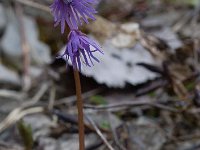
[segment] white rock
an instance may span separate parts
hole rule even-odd
[[[7,12],[8,20],[8,25],[4,35],[0,44],[2,48],[2,52],[5,57],[4,58],[8,60],[6,61],[17,67],[22,67],[22,50],[20,36],[18,20],[11,10]],[[33,18],[28,17],[24,17],[23,20],[24,24],[24,28],[27,42],[28,42],[30,49],[30,53],[31,63],[40,66],[50,63],[50,50],[48,46],[38,40],[39,36],[39,35],[36,23]]]
[[[99,83],[105,84],[110,87],[123,87],[128,83],[134,85],[144,82],[147,80],[155,78],[156,76],[155,74],[141,67],[136,65],[136,64],[140,62],[144,62],[150,64],[154,64],[156,63],[153,58],[141,45],[137,44],[136,44],[134,48],[131,49],[127,48],[118,49],[111,44],[110,41],[108,41],[103,45],[104,55],[96,53],[96,57],[100,60],[100,63],[95,63],[95,64],[92,68],[86,67],[83,65],[82,73],[87,76],[95,78],[95,80]]]

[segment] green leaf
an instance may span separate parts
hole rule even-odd
[[[32,129],[30,125],[26,125],[23,120],[22,120],[18,122],[18,128],[19,132],[24,144],[25,150],[32,150],[33,144],[33,140]]]
[[[166,0],[172,3],[183,4],[189,5],[196,6],[200,4],[200,1],[198,0]]]
[[[100,127],[101,128],[107,130],[109,130],[111,127],[108,121],[105,120],[101,122]]]
[[[198,0],[186,0],[186,2],[190,5],[196,6],[200,4],[200,1]]]
[[[154,92],[150,92],[148,95],[153,98],[156,97],[156,93],[153,91]]]
[[[187,84],[186,83],[186,88],[188,91],[192,91],[195,87],[196,83],[195,85],[195,82],[191,82]]]
[[[90,99],[90,102],[97,105],[106,105],[107,103],[108,102],[104,99],[105,98],[99,95],[94,95],[96,96],[92,96]]]

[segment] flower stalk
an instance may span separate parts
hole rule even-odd
[[[75,84],[76,88],[77,103],[78,115],[79,137],[79,150],[83,150],[85,149],[84,130],[84,122],[83,103],[81,95],[81,85],[80,81],[79,70],[81,73],[81,68],[83,63],[84,64],[88,67],[92,67],[94,65],[93,61],[98,62],[100,61],[95,57],[94,53],[98,52],[99,53],[103,54],[103,52],[100,47],[98,43],[91,39],[86,35],[79,30],[79,26],[83,25],[83,23],[89,23],[88,19],[95,20],[95,16],[94,16],[97,12],[93,6],[98,1],[94,0],[54,0],[53,4],[50,7],[52,13],[54,17],[55,26],[60,25],[61,27],[61,33],[63,34],[65,30],[67,24],[70,29],[70,34],[69,32],[66,48],[63,54],[62,54],[57,58],[62,58],[66,60],[66,62],[70,61],[72,65],[74,73]]]
[[[81,93],[81,86],[79,73],[77,69],[74,69],[73,72],[74,72],[74,76],[76,89],[77,102],[78,116],[78,120],[79,136],[79,150],[84,150],[85,148],[85,142],[84,127],[84,118],[83,107],[83,103]]]

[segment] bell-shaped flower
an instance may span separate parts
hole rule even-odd
[[[78,29],[78,25],[82,25],[82,21],[86,22],[84,23],[89,23],[88,20],[88,18],[95,20],[94,14],[96,14],[97,13],[93,6],[95,3],[96,5],[96,0],[54,0],[53,4],[50,7],[52,13],[54,17],[55,25],[56,26],[60,24],[61,24],[61,33],[64,33],[65,28],[66,24],[67,23],[71,30],[72,29]]]
[[[82,63],[90,67],[94,65],[93,60],[97,62],[99,62],[99,61],[94,55],[94,53],[98,52],[103,54],[103,52],[101,49],[101,48],[98,43],[97,43],[93,40],[89,38],[83,33],[77,30],[72,30],[69,35],[68,40],[68,42],[66,48],[64,52],[60,57],[66,57],[64,58],[68,61],[70,58],[73,68],[78,70],[81,71],[81,67]]]

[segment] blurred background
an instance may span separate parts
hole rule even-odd
[[[95,63],[94,67],[83,67],[81,74],[82,93],[84,104],[86,135],[86,150],[200,150],[200,144],[200,61],[200,0],[100,0],[97,8],[98,12],[96,21],[82,27],[81,30],[100,43],[105,54],[97,56],[101,63]],[[68,30],[61,36],[60,27],[54,28],[53,18],[49,10],[52,0],[0,0],[0,150],[78,150],[78,133],[75,88],[72,67],[63,60],[55,58],[66,46]]]

